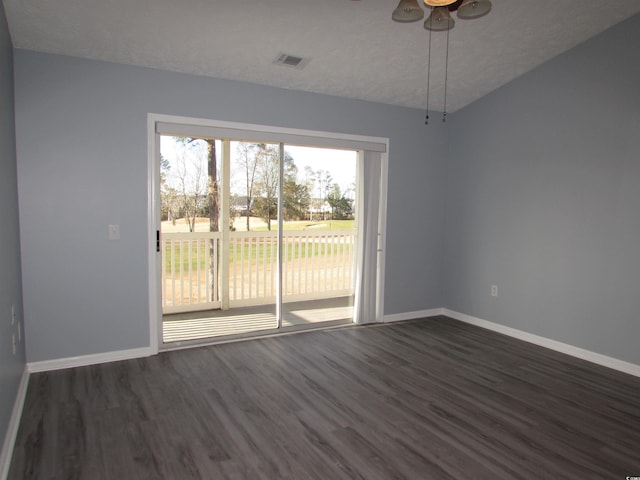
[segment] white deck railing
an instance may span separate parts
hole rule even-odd
[[[275,303],[277,288],[277,232],[228,232],[228,252],[222,250],[222,232],[199,232],[194,233],[165,233],[161,234],[162,256],[162,299],[163,313],[173,313],[218,308],[224,303],[232,307]],[[352,295],[354,287],[355,230],[314,231],[283,231],[282,254],[282,283],[283,301],[307,300]],[[222,285],[222,278],[228,278],[228,285]],[[229,298],[224,302],[225,294]]]

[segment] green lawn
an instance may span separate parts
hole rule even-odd
[[[332,230],[347,230],[355,228],[355,220],[328,220],[324,221],[316,221],[312,222],[308,221],[295,221],[285,222],[282,229],[288,231],[295,230],[311,230],[315,231]],[[252,228],[252,231],[267,231],[266,225]],[[276,231],[277,225],[277,220],[272,223],[272,230]]]
[[[254,264],[266,261],[275,260],[277,253],[277,241],[257,244],[245,244],[243,249],[241,244],[234,242],[230,249],[230,264],[232,265],[236,262],[246,262],[251,259]],[[316,242],[297,242],[292,247],[286,248],[286,261],[311,257],[337,254],[341,252],[349,253],[352,248],[348,245],[327,245]],[[189,256],[188,247],[184,247],[182,262],[184,271],[188,271],[190,261],[193,272],[205,267],[205,249],[208,249],[209,242],[203,239],[198,246],[191,244],[191,260]],[[165,273],[171,271],[172,260],[176,262],[175,271],[180,272],[180,263],[181,245],[176,245],[172,247],[166,246],[164,250],[163,261]],[[173,260],[170,252],[173,247]]]

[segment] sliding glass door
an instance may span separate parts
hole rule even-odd
[[[220,135],[202,135],[202,129],[180,126],[159,131],[160,195],[161,199],[159,239],[162,307],[161,337],[163,345],[199,341],[215,337],[226,337],[309,327],[353,321],[361,247],[358,234],[363,210],[357,173],[363,153],[351,148],[333,148],[295,145],[252,138],[248,140]]]
[[[287,326],[306,326],[319,323],[352,321],[355,283],[356,251],[356,170],[357,152],[352,150],[342,150],[293,146],[285,146],[283,177],[282,238],[282,325]]]

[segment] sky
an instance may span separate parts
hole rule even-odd
[[[309,167],[315,171],[324,170],[330,173],[334,183],[338,183],[343,192],[352,188],[355,183],[357,151],[355,151],[308,147],[291,146],[285,145],[285,151],[290,154],[298,168],[300,179],[304,179],[305,167]],[[173,164],[180,153],[181,148],[171,136],[161,136],[161,154]],[[236,155],[235,142],[231,144],[231,159],[232,165]],[[187,161],[187,168],[194,168],[189,166],[192,161]],[[206,158],[205,160],[205,173],[206,171]],[[221,151],[219,145],[217,151]],[[234,185],[232,180],[232,190]]]
[[[303,147],[291,146],[285,146],[285,150],[292,156],[298,168],[300,173],[304,173],[306,165],[315,170],[326,170],[330,172],[334,182],[339,184],[342,191],[352,187],[355,184],[357,151],[337,150],[322,148]]]

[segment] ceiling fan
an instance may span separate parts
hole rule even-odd
[[[424,0],[424,4],[428,7],[432,9],[430,14],[424,23],[424,28],[431,31],[447,31],[453,28],[455,24],[455,20],[451,16],[450,12],[457,11],[457,17],[465,20],[479,18],[487,14],[491,11],[492,5],[490,0]],[[392,14],[392,19],[397,22],[406,23],[420,21],[424,16],[424,11],[419,5],[417,0],[400,0],[399,4]]]
[[[427,81],[427,99],[425,123],[429,124],[429,99],[431,68],[431,32],[447,31],[445,74],[444,85],[443,122],[447,119],[447,87],[449,52],[449,31],[455,26],[455,21],[451,16],[450,12],[457,11],[457,17],[464,20],[483,17],[491,11],[492,5],[491,0],[423,0],[424,4],[432,10],[424,24],[424,28],[429,30],[429,41]],[[392,14],[392,20],[403,23],[415,22],[421,20],[425,15],[417,0],[401,0]]]

